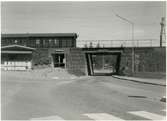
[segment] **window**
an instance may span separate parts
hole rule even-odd
[[[55,47],[59,47],[60,45],[59,46],[60,42],[58,39],[54,39],[53,42]]]
[[[49,39],[49,43],[51,44],[52,40],[53,39]]]
[[[18,40],[15,40],[14,43],[17,44],[18,42]]]
[[[56,45],[58,40],[56,39],[55,39],[54,42]]]
[[[72,39],[68,39],[66,42],[67,46],[68,47],[72,47]]]
[[[37,39],[36,41],[36,45],[37,43],[39,46],[40,42],[40,39]]]
[[[44,38],[43,41],[43,47],[46,47],[46,42]]]
[[[60,40],[62,41],[62,47],[67,47],[67,40],[65,39]]]
[[[53,46],[53,41],[54,40],[50,39],[48,41],[48,47],[53,47],[54,45]]]

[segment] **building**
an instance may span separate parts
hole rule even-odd
[[[77,35],[76,33],[43,33],[39,34],[1,34],[1,68],[4,70],[29,70],[41,67],[47,67],[54,68],[59,67],[64,68],[70,73],[77,75],[97,75],[101,73],[105,73],[110,75],[116,73],[114,74],[131,75],[136,74],[136,75],[140,74],[153,72],[157,74],[166,72],[166,47],[154,47],[150,46],[146,47],[134,47],[135,59],[135,73],[132,73],[132,47],[124,47],[120,46],[102,47],[101,46],[85,47],[80,48],[76,47],[76,43]],[[159,58],[158,60],[155,58]]]
[[[37,66],[42,65],[48,65],[54,67],[66,67],[66,58],[68,49],[77,47],[76,46],[76,42],[77,34],[75,33],[42,33],[34,34],[36,33],[31,34],[27,33],[28,34],[2,34],[1,37],[1,65],[2,69],[7,70],[24,70],[31,69]]]

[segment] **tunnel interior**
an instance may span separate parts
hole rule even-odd
[[[87,53],[86,55],[87,65],[88,71],[88,75],[93,76],[110,76],[114,74],[118,74],[119,70],[120,63],[120,59],[121,53],[107,53],[109,52],[105,53],[104,52],[102,53]]]

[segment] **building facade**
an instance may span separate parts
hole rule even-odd
[[[76,42],[77,34],[75,33],[44,33],[40,34],[2,34],[1,37],[1,65],[2,69],[7,70],[24,70],[31,69],[40,65],[48,65],[54,67],[66,67],[66,57],[68,52],[67,51],[71,48],[76,48]]]

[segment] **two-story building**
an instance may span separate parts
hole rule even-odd
[[[66,57],[70,48],[76,48],[76,42],[77,34],[75,33],[41,33],[35,34],[37,33],[29,34],[31,33],[27,33],[25,34],[1,34],[1,65],[2,69],[7,70],[24,70],[31,69],[36,66],[41,65],[49,65],[53,67],[66,67]]]

